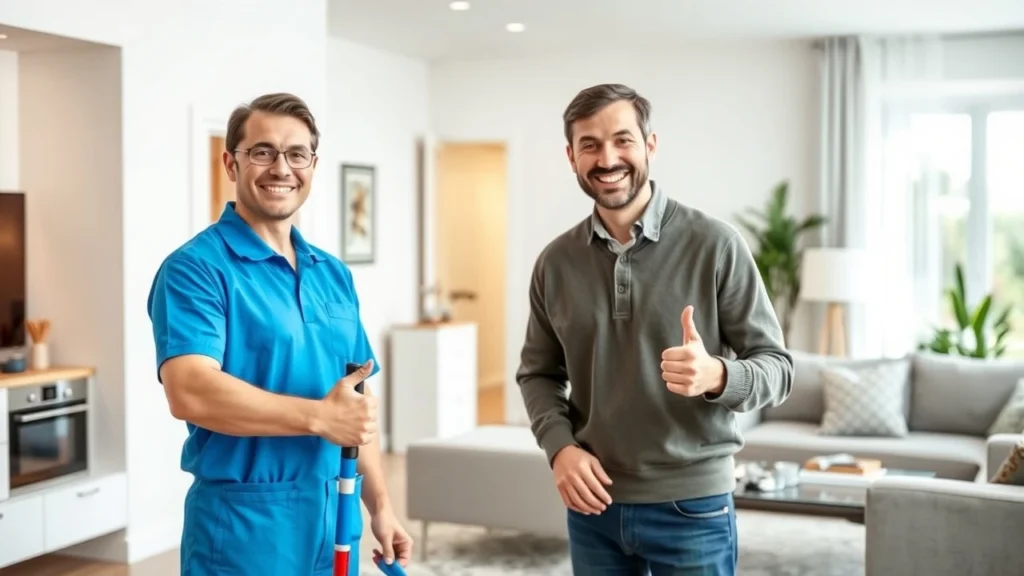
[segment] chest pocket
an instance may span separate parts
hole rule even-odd
[[[324,312],[323,319],[325,334],[329,342],[329,347],[333,353],[346,361],[352,356],[356,347],[358,333],[359,319],[355,306],[347,302],[328,301],[324,305]]]

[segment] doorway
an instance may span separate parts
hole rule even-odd
[[[478,332],[477,364],[478,368],[478,421],[481,425],[504,423],[505,351],[505,275],[506,266],[507,146],[502,143],[441,142],[436,146],[435,166],[436,174],[434,222],[434,277],[451,302],[452,321],[476,323]]]
[[[225,150],[225,138],[218,135],[212,135],[209,143],[210,181],[210,223],[218,222],[227,202],[235,200],[235,186],[228,178],[222,155]]]

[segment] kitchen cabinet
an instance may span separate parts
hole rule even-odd
[[[43,517],[45,529],[45,546],[48,551],[54,551],[124,528],[127,520],[127,504],[126,479],[124,474],[117,474],[75,483],[70,486],[48,490],[43,499]]]
[[[43,498],[40,494],[8,501],[0,501],[0,567],[16,563],[45,553],[44,534]]]
[[[13,495],[9,500],[0,502],[0,568],[26,559],[60,550],[125,528],[127,524],[127,497],[126,476],[123,472],[104,475],[86,476],[42,489]]]
[[[9,483],[10,479],[9,466],[9,442],[8,425],[7,390],[0,388],[0,503],[9,498]]]

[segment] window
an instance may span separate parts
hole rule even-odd
[[[992,293],[995,312],[990,315],[990,321],[1008,305],[1012,306],[1011,320],[1013,328],[1006,342],[1006,356],[1024,358],[1024,102],[975,101],[936,110],[921,111],[910,115],[908,131],[914,158],[911,225],[914,229],[915,273],[920,288],[916,293],[926,299],[918,309],[929,317],[921,319],[923,325],[955,327],[956,323],[947,293],[954,284],[954,268],[958,263],[963,265],[968,306],[974,307],[985,294]]]

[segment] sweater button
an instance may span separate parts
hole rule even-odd
[[[625,292],[626,290],[625,286],[619,285],[617,289],[620,294]]]

